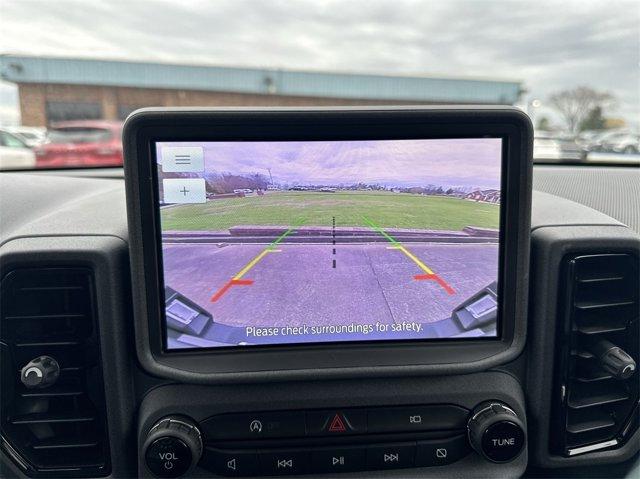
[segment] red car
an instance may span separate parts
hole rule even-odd
[[[96,120],[81,120],[55,123],[48,131],[47,142],[35,149],[36,161],[36,168],[65,167],[119,166],[123,165],[123,153],[121,137],[122,131],[122,123]]]

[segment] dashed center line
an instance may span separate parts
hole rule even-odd
[[[332,262],[332,266],[335,270],[336,266],[336,257],[335,259],[336,251],[336,247],[335,249],[336,241],[336,222],[335,217],[336,216],[332,217],[332,242],[333,246],[332,255],[334,256]]]

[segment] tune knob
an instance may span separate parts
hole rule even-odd
[[[59,377],[60,369],[58,362],[53,358],[49,356],[40,356],[32,360],[21,369],[21,381],[26,388],[45,388],[55,383]]]
[[[468,423],[468,430],[469,440],[474,450],[489,461],[500,463],[512,461],[522,452],[525,442],[525,436],[524,425],[515,412],[509,406],[497,401],[488,401],[476,406]]]
[[[143,445],[143,449],[146,465],[150,472],[156,477],[173,478],[188,474],[201,458],[203,446],[201,434],[195,422],[188,418],[181,416],[170,416],[159,421],[151,428]]]

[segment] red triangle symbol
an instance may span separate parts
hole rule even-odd
[[[330,424],[329,429],[330,432],[345,432],[346,428],[344,423],[342,419],[338,413],[336,413]]]

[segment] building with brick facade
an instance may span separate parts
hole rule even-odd
[[[354,74],[186,65],[7,55],[0,55],[0,77],[5,81],[17,84],[22,122],[24,126],[46,126],[56,121],[79,119],[122,120],[132,111],[138,108],[152,106],[269,106],[416,104],[490,104],[513,105],[519,100],[522,90],[521,82],[502,80]]]

